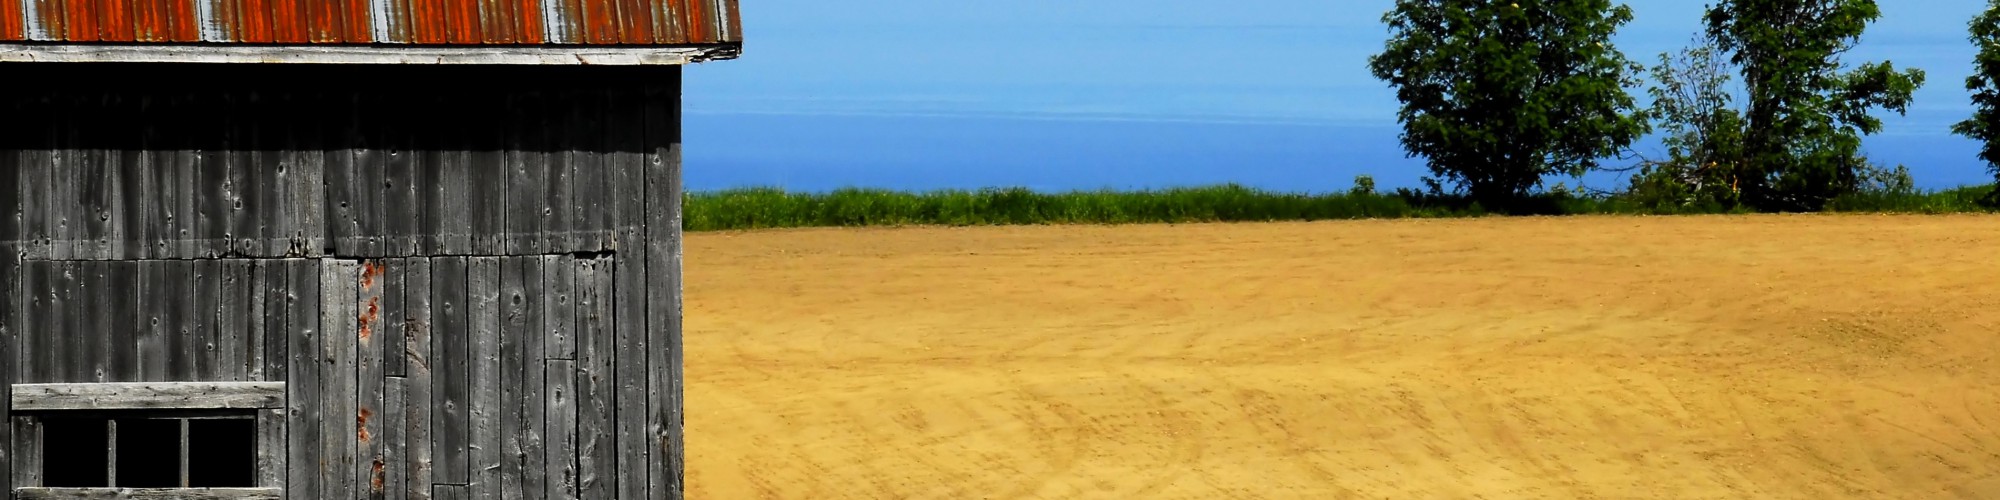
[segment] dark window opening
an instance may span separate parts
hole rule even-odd
[[[250,419],[207,419],[188,421],[188,440],[197,446],[190,446],[188,455],[189,487],[255,487],[256,450],[255,439],[255,421]]]
[[[94,413],[89,416],[52,415],[40,417],[43,463],[42,486],[56,488],[256,488],[256,420],[246,415],[197,414],[190,416]]]
[[[117,487],[132,488],[175,488],[183,485],[180,477],[182,440],[181,429],[182,420],[162,419],[116,419],[116,474],[114,480]]]
[[[107,419],[45,419],[41,422],[44,472],[43,481],[45,486],[68,488],[109,487],[109,455],[106,451],[110,443]]]

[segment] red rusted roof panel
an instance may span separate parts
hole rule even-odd
[[[0,39],[24,39],[26,35],[25,9],[20,5],[23,0],[0,0]]]
[[[0,0],[0,41],[71,42],[347,45],[622,45],[631,46],[702,45],[741,42],[736,0]]]

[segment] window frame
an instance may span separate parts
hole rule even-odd
[[[284,497],[285,445],[284,382],[180,382],[156,383],[13,384],[12,409],[15,499],[147,498],[162,499],[280,499]],[[253,487],[231,488],[130,488],[117,486],[117,420],[178,420],[180,449],[179,484],[189,485],[190,421],[210,419],[253,420]],[[107,487],[46,487],[44,481],[44,419],[105,419],[107,436]]]

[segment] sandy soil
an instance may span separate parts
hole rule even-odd
[[[2000,498],[2000,217],[1756,216],[1752,217],[1507,219],[1168,226],[806,230],[690,235],[687,248],[687,468],[690,498]]]

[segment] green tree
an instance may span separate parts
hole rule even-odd
[[[1966,80],[1966,88],[1972,91],[1975,110],[1973,117],[1954,126],[1955,133],[1984,142],[1979,157],[1988,163],[1989,169],[2000,183],[2000,0],[1995,0],[1990,7],[1970,23],[1971,40],[1979,50],[1975,58],[1975,73]],[[2000,186],[1981,200],[1988,207],[2000,208]]]
[[[1425,157],[1432,174],[1469,193],[1476,200],[1495,209],[1517,202],[1551,173],[1578,176],[1597,167],[1600,159],[1618,155],[1649,129],[1627,88],[1636,86],[1640,68],[1612,46],[1611,38],[1618,28],[1633,19],[1630,8],[1607,0],[1521,0],[1512,3],[1483,0],[1399,0],[1383,18],[1391,34],[1383,52],[1370,58],[1370,71],[1395,89],[1401,102],[1402,143],[1408,155]]]
[[[1743,162],[1737,167],[1743,201],[1764,210],[1820,210],[1833,198],[1855,191],[1869,167],[1859,152],[1862,135],[1878,133],[1883,123],[1869,113],[1878,107],[1903,114],[1924,80],[1924,72],[1914,69],[1898,72],[1891,62],[1865,63],[1848,70],[1840,58],[1858,42],[1868,24],[1881,16],[1875,0],[1722,0],[1706,12],[1708,37],[1741,69],[1748,95]]]
[[[1735,69],[1712,43],[1697,39],[1694,44],[1678,53],[1662,53],[1651,73],[1654,84],[1647,90],[1654,102],[1647,113],[1663,136],[1662,143],[1667,149],[1666,159],[1645,159],[1632,179],[1632,193],[1641,201],[1655,206],[1675,208],[1708,205],[1718,208],[1736,205],[1738,200],[1736,171],[1743,154],[1744,123],[1741,112],[1736,108],[1729,84]]]

